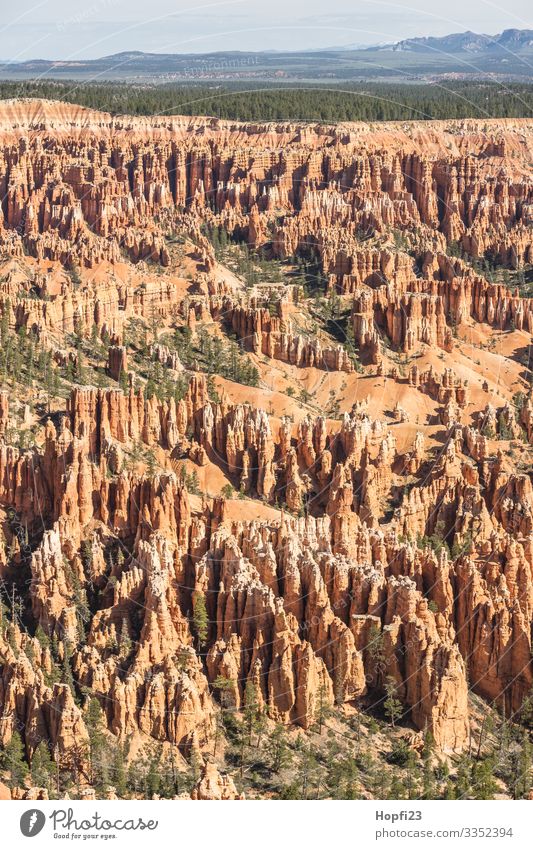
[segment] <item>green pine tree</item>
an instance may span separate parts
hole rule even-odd
[[[88,749],[91,784],[95,787],[102,790],[105,785],[110,783],[109,779],[108,746],[104,713],[97,698],[91,697],[87,706],[85,720],[89,737]]]
[[[206,642],[209,631],[209,619],[206,606],[205,594],[196,590],[193,594],[193,614],[192,618],[194,630],[197,638],[198,652],[202,649]]]
[[[0,765],[3,770],[10,773],[10,777],[8,783],[13,787],[19,787],[23,785],[29,773],[29,768],[26,760],[24,744],[18,731],[14,731],[9,741],[0,751]]]
[[[272,731],[268,736],[266,743],[266,750],[269,766],[272,772],[277,773],[291,765],[293,755],[288,743],[286,729],[281,723],[277,723]]]
[[[332,708],[328,699],[328,692],[326,686],[322,683],[319,688],[317,698],[315,710],[315,721],[318,726],[318,731],[320,735],[324,725],[332,713]]]
[[[403,709],[401,701],[396,697],[397,690],[397,686],[395,681],[392,677],[388,677],[385,684],[385,690],[386,696],[383,707],[392,727],[395,727],[396,722],[402,715]]]
[[[36,748],[31,761],[31,779],[34,786],[46,788],[50,794],[54,782],[55,766],[53,761],[46,741],[41,741]]]

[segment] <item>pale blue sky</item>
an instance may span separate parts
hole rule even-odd
[[[424,35],[443,35],[468,29],[493,34],[510,27],[533,28],[532,0],[505,0],[505,6],[491,0],[450,0],[438,4],[433,0],[327,0],[177,0],[18,0],[3,11],[0,26],[0,59],[21,60],[33,58],[74,59],[95,58],[126,50],[180,53],[268,49],[289,50],[353,44],[375,44]]]

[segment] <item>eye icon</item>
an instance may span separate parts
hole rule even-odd
[[[25,812],[20,819],[20,829],[23,835],[27,837],[33,837],[40,833],[44,826],[46,821],[46,818],[43,812],[37,809],[32,809]]]

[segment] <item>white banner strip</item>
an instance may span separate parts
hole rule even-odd
[[[316,801],[227,801],[222,802],[172,801],[9,801],[2,804],[0,811],[2,825],[1,846],[57,847],[66,841],[82,844],[102,845],[102,841],[125,847],[199,847],[214,846],[218,849],[234,849],[248,842],[256,849],[287,849],[292,846],[319,849],[334,845],[348,849],[367,849],[371,846],[420,848],[441,847],[491,847],[520,849],[533,846],[531,822],[533,803],[528,801]]]

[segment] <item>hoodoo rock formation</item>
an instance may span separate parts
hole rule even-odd
[[[0,107],[0,331],[4,385],[0,393],[0,574],[3,584],[0,633],[0,741],[5,745],[19,733],[29,762],[44,739],[53,758],[90,782],[91,699],[100,705],[105,735],[138,748],[150,740],[200,765],[192,799],[242,799],[232,776],[222,776],[210,756],[219,745],[220,713],[242,714],[252,702],[267,720],[311,735],[324,716],[383,710],[393,688],[398,723],[430,735],[439,757],[461,752],[471,742],[473,694],[510,717],[519,715],[532,689],[533,543],[531,348],[533,301],[527,297],[526,273],[533,263],[532,129],[527,121],[318,126],[250,125],[196,118],[121,118],[48,102],[19,101]]]

